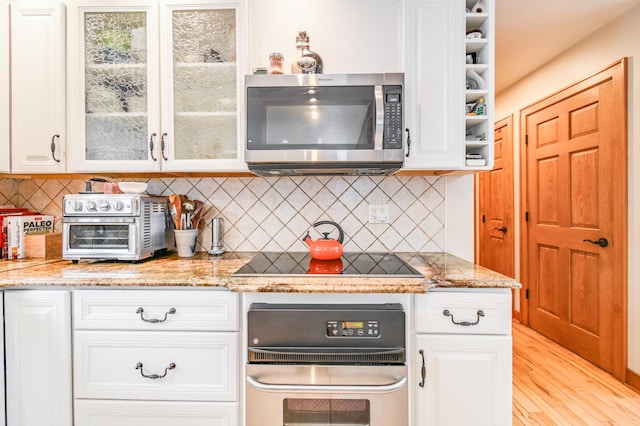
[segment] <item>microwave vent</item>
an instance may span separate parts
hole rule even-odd
[[[290,176],[311,176],[315,175],[336,176],[368,176],[375,175],[384,176],[392,174],[400,170],[402,164],[392,163],[368,163],[366,164],[249,164],[248,166],[250,171],[257,175],[267,177]]]

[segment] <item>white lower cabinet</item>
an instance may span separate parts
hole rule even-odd
[[[416,331],[413,360],[414,370],[418,375],[414,383],[415,426],[457,426],[462,425],[487,426],[512,425],[512,344],[510,315],[504,314],[511,309],[511,290],[499,290],[479,291],[436,291],[415,297]]]
[[[72,425],[71,339],[70,292],[62,290],[12,290],[5,293],[6,408],[7,426],[67,426]]]
[[[239,406],[239,327],[237,294],[229,292],[149,289],[145,290],[79,290],[74,293],[74,376],[75,426],[128,425],[144,426],[181,425],[238,426]]]
[[[74,358],[83,361],[76,363],[75,386],[75,398],[135,399],[140,400],[234,401],[238,399],[237,378],[233,373],[239,370],[236,357],[237,333],[177,332],[76,331],[74,342]]]
[[[4,374],[0,374],[0,425],[6,425],[5,412],[5,383]],[[4,327],[0,327],[0,355],[1,359],[4,359]],[[0,292],[0,319],[4,317],[4,313],[3,304],[4,306],[3,297],[3,292]]]
[[[174,402],[144,401],[76,400],[75,407],[75,425],[98,426],[224,426],[238,426],[238,403]]]

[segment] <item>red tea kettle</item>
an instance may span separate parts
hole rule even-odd
[[[339,230],[339,235],[337,240],[328,237],[329,232],[323,232],[323,238],[312,240],[308,231],[302,239],[309,247],[310,256],[314,259],[321,260],[335,260],[340,258],[343,253],[343,248],[342,244],[344,236],[343,230],[337,223],[330,221],[320,221],[313,224],[314,227],[326,224],[335,226]]]

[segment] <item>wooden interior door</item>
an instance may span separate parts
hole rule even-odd
[[[626,124],[627,62],[622,60],[599,73],[523,110],[521,114],[522,140],[527,141],[523,151],[523,210],[527,219],[523,227],[523,283],[529,291],[528,312],[530,326],[623,380],[626,372],[627,304],[627,137]]]
[[[478,243],[476,255],[477,263],[488,268],[510,277],[515,277],[514,248],[514,203],[513,199],[514,189],[513,171],[514,167],[512,117],[508,117],[495,123],[494,130],[494,168],[490,171],[477,174],[478,213],[476,217],[478,233]]]

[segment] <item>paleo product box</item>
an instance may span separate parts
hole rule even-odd
[[[7,254],[9,259],[22,259],[26,257],[25,246],[25,235],[44,234],[53,232],[55,220],[54,216],[44,215],[24,215],[22,216],[9,216],[5,218],[7,224],[6,228],[7,236]]]
[[[37,214],[34,212],[32,212],[25,208],[18,208],[11,206],[0,206],[0,259],[6,259],[8,251],[7,250],[8,239],[7,232],[7,223],[6,218],[9,216],[13,216],[29,214]]]

